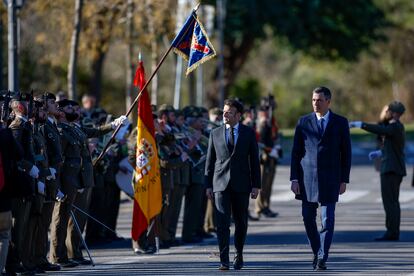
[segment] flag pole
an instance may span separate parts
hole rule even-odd
[[[157,73],[159,69],[165,60],[166,58],[173,48],[173,44],[172,42],[170,46],[163,56],[155,69],[148,80],[142,88],[133,102],[129,108],[125,116],[128,117],[132,111],[132,110],[137,103],[143,92],[147,87]],[[100,160],[101,160],[108,150],[109,147],[112,143],[116,135],[120,129],[123,125],[122,124],[117,126],[117,127],[114,131],[110,139],[106,144],[104,148],[99,155],[93,162],[94,167]],[[194,11],[197,11],[200,5],[200,3],[198,3],[194,9]],[[189,28],[187,28],[184,33],[185,34],[188,32]]]

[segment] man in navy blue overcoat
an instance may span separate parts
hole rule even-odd
[[[349,178],[351,163],[351,147],[348,120],[332,112],[329,108],[331,100],[331,91],[325,87],[319,87],[313,90],[312,98],[313,112],[300,118],[296,127],[291,162],[291,189],[295,194],[297,199],[302,200],[302,214],[307,236],[314,255],[313,266],[315,270],[325,270],[329,251],[333,236],[335,216],[335,206],[340,194],[345,192]],[[318,233],[316,221],[317,209],[320,205],[322,228]]]

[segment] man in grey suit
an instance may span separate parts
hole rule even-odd
[[[228,99],[224,102],[223,115],[223,125],[212,130],[210,134],[205,170],[206,182],[206,194],[209,199],[214,200],[216,212],[217,224],[217,234],[220,253],[220,270],[229,270],[229,264],[230,216],[233,215],[235,226],[235,235],[234,240],[236,252],[233,264],[235,270],[243,268],[243,249],[247,231],[248,216],[249,194],[252,199],[256,199],[261,186],[260,169],[258,154],[258,147],[254,131],[250,128],[239,123],[243,109],[242,104],[235,100]]]
[[[302,200],[302,214],[307,236],[314,255],[313,266],[315,270],[325,270],[329,251],[333,236],[335,217],[335,206],[340,194],[344,193],[346,189],[346,183],[349,183],[349,178],[351,163],[351,148],[349,128],[347,119],[332,112],[329,108],[331,100],[331,91],[325,87],[319,87],[313,90],[312,101],[314,112],[300,118],[295,131],[291,162],[291,189],[295,194],[297,199]],[[318,233],[316,221],[317,207],[321,206],[320,212],[322,225],[322,230]]]
[[[356,127],[361,128],[369,132],[380,135],[384,137],[384,145],[381,151],[374,152],[377,157],[381,157],[381,167],[380,172],[381,192],[383,204],[386,216],[386,231],[384,235],[375,239],[378,241],[394,241],[399,240],[400,230],[400,216],[401,214],[399,200],[399,192],[402,179],[406,174],[404,149],[405,145],[405,131],[404,126],[399,120],[405,110],[404,106],[401,102],[393,101],[388,105],[388,109],[386,113],[387,124],[371,124],[359,121],[350,122],[350,127]]]

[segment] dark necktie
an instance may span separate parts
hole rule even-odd
[[[324,118],[322,118],[320,119],[319,132],[320,136],[323,136],[324,130]]]
[[[234,147],[234,128],[232,127],[230,127],[229,132],[228,143],[228,147],[231,153],[233,151]]]

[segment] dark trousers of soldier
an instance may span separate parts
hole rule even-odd
[[[192,183],[187,188],[185,196],[185,202],[183,223],[182,236],[182,242],[190,242],[194,239],[195,233],[199,224],[199,222],[201,211],[202,198],[203,186],[199,184]]]
[[[211,199],[207,199],[207,203],[205,215],[204,224],[204,231],[208,233],[211,232],[215,232],[216,230],[215,213],[214,208],[214,204]]]
[[[74,203],[76,196],[78,184],[78,180],[79,172],[67,173],[66,169],[62,169],[61,180],[61,191],[66,195],[66,199],[62,202],[56,202],[54,208],[52,216],[51,233],[51,240],[50,253],[49,258],[52,263],[64,263],[68,261],[66,242],[67,232],[70,215],[70,213],[72,210],[72,204]]]
[[[77,229],[74,220],[70,216],[68,226],[68,233],[66,239],[67,252],[68,258],[73,259],[82,259],[83,257],[81,247],[82,243],[80,235]],[[77,192],[76,197],[73,205],[85,212],[89,213],[89,207],[91,195],[92,188],[85,188],[83,193]],[[87,218],[86,216],[75,209],[73,210],[76,221],[82,233],[84,229],[86,224]]]
[[[198,215],[198,220],[196,228],[196,236],[203,238],[205,237],[206,232],[204,228],[205,218],[207,207],[208,200],[206,195],[204,187],[202,187],[201,195],[200,212],[199,217]]]
[[[160,240],[162,244],[167,245],[165,244],[170,244],[171,240],[171,237],[168,231],[168,228],[170,217],[169,218],[170,212],[170,197],[172,193],[172,189],[166,191],[165,192],[163,188],[163,205],[159,216],[157,217],[158,219],[157,223],[160,227],[160,233],[159,231],[160,236]]]
[[[39,239],[36,245],[35,252],[34,263],[39,266],[44,265],[48,263],[47,256],[49,249],[48,233],[50,226],[55,203],[55,198],[59,184],[59,178],[60,174],[59,168],[56,175],[56,179],[52,180],[46,180],[47,192],[47,197],[43,205],[41,213],[41,220],[42,222],[38,225],[39,229],[39,234],[38,239]]]
[[[39,241],[41,240],[41,234],[42,236],[41,230],[43,221],[42,220],[42,212],[43,206],[45,199],[45,197],[41,195],[36,195],[32,200],[28,221],[27,231],[26,238],[26,245],[22,253],[22,262],[25,268],[30,270],[34,270],[38,264],[36,262],[36,254],[38,250]]]
[[[25,248],[27,240],[28,219],[30,214],[31,202],[25,199],[18,198],[12,200],[12,217],[13,219],[11,233],[11,240],[9,245],[9,249],[6,266],[6,271],[15,271],[21,265],[22,259],[22,253]]]
[[[167,216],[169,216],[169,220],[167,228],[168,234],[169,232],[170,242],[174,242],[175,241],[177,226],[182,204],[182,200],[186,191],[186,186],[175,183],[174,187],[171,193],[170,200],[169,212],[171,213]]]
[[[105,181],[105,202],[106,212],[105,210],[106,216],[104,222],[106,226],[115,231],[116,231],[117,221],[118,216],[119,212],[120,200],[120,190],[115,181],[115,179],[111,179],[111,181]],[[104,231],[104,236],[109,239],[115,239],[117,238],[116,234],[105,228]]]
[[[90,201],[89,211],[89,215],[95,218],[101,222],[105,222],[105,216],[106,216],[105,212],[107,209],[105,205],[105,189],[103,175],[97,172],[94,179],[95,181],[95,185],[92,189],[92,193]],[[104,231],[103,227],[88,217],[86,229],[85,238],[87,244],[96,244],[100,242],[104,242],[105,240],[104,235]]]
[[[385,222],[387,231],[385,236],[389,238],[394,238],[398,239],[400,232],[400,214],[399,193],[400,187],[402,180],[402,176],[394,173],[386,173],[381,175],[381,191],[382,199],[386,217],[386,221]]]
[[[276,160],[270,157],[268,157],[268,159],[262,164],[261,164],[262,186],[261,190],[255,202],[255,209],[256,213],[259,213],[264,210],[270,208],[270,201],[273,183],[274,177],[276,170]]]

